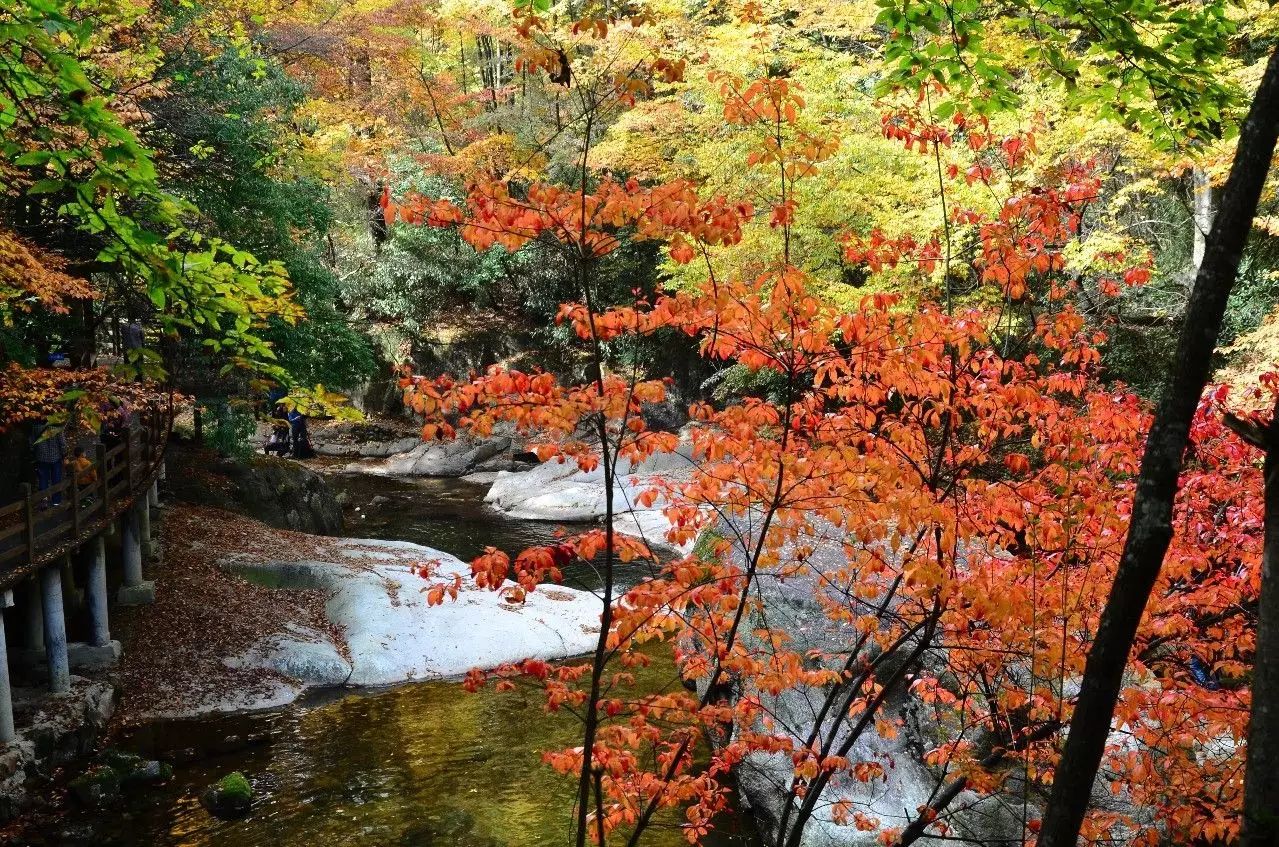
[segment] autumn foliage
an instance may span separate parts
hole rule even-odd
[[[848,262],[912,273],[935,295],[909,304],[896,295],[868,295],[855,310],[838,311],[815,296],[805,272],[786,262],[753,278],[706,277],[698,286],[611,308],[591,300],[590,266],[625,237],[664,240],[675,263],[686,263],[735,242],[757,214],[755,202],[710,196],[688,182],[646,185],[593,174],[568,187],[475,170],[463,200],[383,196],[386,221],[456,228],[476,249],[550,239],[577,258],[583,299],[563,305],[559,316],[600,360],[600,344],[672,330],[698,339],[704,357],[780,376],[783,396],[691,407],[691,468],[639,495],[640,506],[661,506],[670,527],[663,539],[634,540],[605,525],[511,558],[492,548],[473,562],[475,580],[516,599],[559,577],[565,562],[649,561],[652,575],[606,601],[605,634],[592,661],[554,665],[533,661],[470,676],[468,685],[529,683],[545,690],[549,710],[570,707],[588,720],[587,746],[546,754],[551,767],[579,778],[590,838],[635,844],[660,809],[678,809],[689,842],[698,842],[729,802],[730,774],[751,757],[785,755],[793,767],[775,843],[794,845],[813,816],[878,834],[885,844],[953,831],[954,797],[883,820],[851,799],[823,800],[823,790],[847,781],[875,783],[893,763],[857,757],[854,743],[866,732],[889,738],[905,730],[887,704],[909,695],[943,730],[923,756],[941,788],[956,786],[968,808],[1006,792],[1030,792],[1018,826],[1032,842],[1038,826],[1035,797],[1051,780],[1060,736],[1123,542],[1147,422],[1145,405],[1122,387],[1100,382],[1100,333],[1077,308],[1149,279],[1147,258],[1113,249],[1088,273],[1069,267],[1068,252],[1086,237],[1080,223],[1106,178],[1102,160],[1037,162],[1038,128],[1002,136],[980,115],[933,119],[923,95],[884,103],[883,134],[938,162],[939,188],[979,185],[1000,197],[993,210],[952,203],[934,232],[908,236],[851,230],[838,234]],[[1261,530],[1256,455],[1217,422],[1224,390],[1206,399],[1195,427],[1193,465],[1178,502],[1174,549],[1143,630],[1107,758],[1107,780],[1128,802],[1094,811],[1085,828],[1090,840],[1120,837],[1139,843],[1228,841],[1236,831]],[[497,367],[461,380],[405,377],[406,397],[432,439],[512,424],[537,442],[539,456],[623,476],[646,458],[675,449],[678,436],[646,427],[642,408],[667,398],[666,383],[635,370],[609,370],[581,385]],[[777,182],[766,220],[785,244],[798,215],[793,185],[815,174],[838,145],[799,127],[805,92],[786,78],[716,73],[725,124],[759,139],[745,165]],[[769,598],[790,585],[845,637],[833,648],[805,649],[769,621]],[[647,662],[654,642],[672,651],[692,691],[639,696],[629,691],[630,668]],[[805,727],[774,712],[778,696],[817,691],[822,714]],[[687,546],[700,538],[696,553],[661,559],[648,542]]]
[[[278,61],[307,93],[250,143],[254,166],[275,179],[299,162],[326,181],[348,180],[373,257],[348,276],[363,277],[397,226],[449,230],[468,260],[532,253],[576,292],[556,313],[576,376],[503,366],[438,378],[402,372],[404,396],[428,440],[517,431],[540,457],[603,477],[605,521],[566,530],[555,542],[512,554],[490,547],[472,562],[471,580],[516,604],[583,563],[601,574],[601,630],[592,655],[563,663],[531,660],[469,675],[466,685],[539,689],[548,708],[581,718],[581,744],[545,752],[546,764],[576,783],[575,843],[640,845],[653,825],[675,821],[691,844],[702,841],[733,802],[736,778],[766,764],[775,778],[776,817],[759,816],[770,845],[798,847],[813,827],[846,827],[892,846],[928,836],[982,841],[972,821],[991,812],[1003,829],[989,841],[1032,843],[1126,534],[1150,408],[1103,368],[1108,330],[1125,296],[1156,277],[1155,258],[1098,210],[1123,205],[1113,184],[1141,147],[1061,126],[1085,98],[1120,125],[1195,140],[1229,116],[1233,87],[1209,77],[1233,27],[1215,5],[1050,3],[1041,35],[1036,12],[941,3],[774,10],[752,0],[699,11],[725,29],[653,5],[519,3],[515,5],[370,3],[209,4],[184,49],[255,64],[222,88],[250,87]],[[33,0],[0,14],[18,48],[5,55],[3,177],[58,227],[0,225],[0,322],[33,349],[44,319],[90,317],[110,285],[144,306],[165,348],[187,343],[204,369],[288,381],[269,335],[304,319],[283,261],[262,261],[217,235],[169,182],[217,153],[203,141],[164,158],[143,145],[147,112],[171,37],[147,3],[112,12],[110,33],[52,0]],[[1176,507],[1172,545],[1129,666],[1101,778],[1113,799],[1095,804],[1083,831],[1091,842],[1229,844],[1238,834],[1263,529],[1258,455],[1220,422],[1248,387],[1215,389],[1202,401]],[[123,370],[38,368],[5,354],[0,375],[0,432],[44,420],[95,425],[153,399],[134,373],[162,376],[159,351],[146,350]],[[696,350],[708,372],[748,374],[766,387],[691,400],[633,350],[676,342]],[[896,749],[933,782],[928,801],[902,810],[873,802],[902,762],[882,749]],[[601,278],[632,247],[660,245],[628,298],[606,297]],[[657,655],[673,659],[685,686],[640,694],[633,677]],[[457,600],[463,580],[420,562],[428,605]],[[795,39],[835,56],[822,85],[805,85]],[[631,509],[661,512],[661,536],[618,532],[612,518]],[[637,492],[615,484],[661,456],[685,462]],[[330,414],[342,398],[321,386],[285,401],[306,414]],[[648,409],[682,402],[691,423],[678,433],[651,427]],[[328,238],[322,262],[334,279],[355,238]],[[897,180],[891,201],[828,189],[836,168],[866,196]],[[90,244],[72,263],[35,237]],[[377,322],[328,291],[346,323]],[[1023,96],[1058,112],[1001,113]],[[855,103],[833,118],[812,107],[836,97]],[[1136,33],[1125,13],[1160,34]],[[1054,101],[1045,78],[1068,89]],[[1199,78],[1204,103],[1184,89]]]

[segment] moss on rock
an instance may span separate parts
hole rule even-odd
[[[201,796],[201,802],[211,813],[220,817],[239,817],[247,814],[251,807],[253,790],[251,784],[244,774],[237,771],[224,776],[205,790]]]

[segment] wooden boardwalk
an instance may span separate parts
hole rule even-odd
[[[25,496],[0,508],[0,590],[9,589],[44,566],[70,553],[103,531],[141,497],[146,497],[160,469],[172,424],[172,413],[167,410],[158,409],[142,413],[121,442],[109,448],[100,444],[92,458],[96,479],[87,485],[79,485],[78,475],[68,466],[61,482],[41,491],[29,490]]]

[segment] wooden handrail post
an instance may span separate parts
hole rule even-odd
[[[126,429],[124,443],[124,460],[126,465],[127,481],[127,489],[130,493],[133,489],[134,477],[133,458],[132,454],[133,434],[133,430],[131,426],[127,426]]]
[[[100,443],[96,445],[96,455],[99,468],[103,514],[104,520],[109,513],[109,483],[106,454],[107,450],[105,444]]]
[[[73,462],[70,471],[71,507],[73,530],[73,539],[78,539],[80,532],[80,492],[78,480],[79,471]]]
[[[25,504],[25,512],[28,554],[28,563],[34,565],[35,561],[35,543],[36,539],[35,524],[35,509],[34,496],[30,483],[22,483],[21,488],[24,494]]]

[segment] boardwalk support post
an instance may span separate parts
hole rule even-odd
[[[38,577],[32,577],[27,583],[26,618],[25,616],[26,630],[25,648],[33,654],[42,654],[44,650],[44,629],[42,603],[39,581]]]
[[[105,543],[102,536],[98,535],[91,543],[91,556],[87,588],[90,614],[92,625],[91,642],[93,646],[106,646],[110,641],[108,614],[108,602],[106,572],[106,558]]]
[[[7,744],[14,740],[16,733],[14,720],[7,645],[2,617],[4,608],[10,608],[14,606],[12,590],[0,593],[0,744]]]
[[[137,514],[139,539],[141,555],[144,561],[150,561],[152,554],[151,516],[148,495],[144,494],[136,499],[133,508]]]
[[[84,669],[100,670],[114,666],[121,654],[120,642],[111,640],[108,623],[105,542],[100,534],[90,544],[90,563],[87,590],[92,629],[89,643],[73,643],[68,646],[69,664],[77,670]]]
[[[83,606],[83,592],[76,586],[72,557],[69,553],[63,559],[59,567],[64,603],[66,608],[74,614]]]
[[[141,510],[147,509],[145,499],[141,498],[125,514],[122,534],[124,567],[124,585],[120,588],[117,598],[118,604],[124,606],[144,605],[154,602],[154,582],[143,581],[140,515]]]
[[[54,693],[66,693],[70,691],[70,670],[68,657],[60,569],[46,566],[40,573],[40,579],[44,621],[44,637],[46,658],[49,672],[49,688]]]

